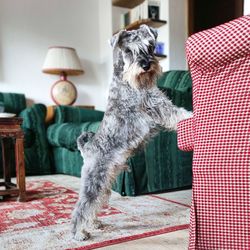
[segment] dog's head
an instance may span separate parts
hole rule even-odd
[[[141,25],[138,30],[128,31],[124,30],[113,36],[111,43],[113,48],[114,58],[114,64],[118,65],[123,74],[123,80],[129,83],[131,86],[139,88],[149,88],[153,86],[156,82],[157,78],[161,72],[161,68],[157,60],[154,55],[154,52],[157,35],[157,31],[155,29],[151,28],[146,25]]]

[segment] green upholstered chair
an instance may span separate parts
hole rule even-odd
[[[23,130],[30,130],[34,138],[33,143],[29,147],[25,147],[25,167],[27,175],[38,175],[49,174],[54,173],[51,163],[53,157],[52,156],[49,144],[46,135],[46,130],[47,128],[45,122],[46,113],[47,109],[45,105],[41,104],[35,104],[23,110],[19,115],[23,120],[22,126]]]
[[[46,137],[45,117],[46,113],[46,107],[42,104],[35,104],[31,107],[26,108],[26,99],[24,94],[12,93],[6,93],[0,92],[0,104],[4,111],[4,112],[13,113],[23,118],[22,128],[24,132],[24,143],[25,163],[26,173],[27,175],[48,174],[52,173],[48,144]],[[12,157],[13,162],[12,167],[12,173],[14,173],[14,153]],[[2,166],[2,154],[0,151],[0,166]],[[2,167],[0,167],[0,175],[2,175]],[[1,152],[1,145],[0,150]]]
[[[156,137],[152,139],[146,147],[128,160],[131,171],[121,173],[118,177],[113,189],[123,195],[128,195],[132,196],[149,193],[176,189],[179,188],[190,187],[192,182],[192,154],[180,151],[177,147],[176,132],[171,132],[161,131]],[[103,117],[103,112],[92,110],[88,110],[77,107],[57,106],[55,110],[55,123],[49,126],[47,130],[47,136],[49,143],[52,147],[54,172],[73,175],[80,176],[82,166],[84,167],[82,159],[76,145],[76,138],[84,131],[89,131],[96,132]],[[185,71],[170,71],[164,73],[162,77],[158,80],[158,85],[173,102],[175,105],[184,107],[190,111],[192,108],[192,82],[189,72]]]

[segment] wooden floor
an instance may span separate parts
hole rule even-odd
[[[181,230],[170,233],[155,236],[127,242],[106,247],[100,248],[98,249],[103,250],[155,250],[183,250],[188,249],[188,242],[189,232],[186,228],[186,230]]]

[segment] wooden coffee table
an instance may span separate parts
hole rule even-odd
[[[22,202],[26,200],[25,174],[24,155],[24,148],[23,143],[24,135],[22,130],[20,126],[22,122],[22,118],[16,117],[11,118],[0,118],[0,139],[2,147],[3,169],[3,177],[4,181],[0,182],[0,186],[5,188],[4,190],[0,189],[0,196],[11,195],[18,195],[18,201]],[[16,180],[17,184],[11,183],[11,149],[13,149],[14,144],[15,158]]]

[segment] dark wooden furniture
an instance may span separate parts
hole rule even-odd
[[[145,24],[149,26],[154,28],[158,28],[166,24],[168,22],[164,20],[159,20],[148,18],[146,19],[144,19],[138,20],[126,26],[124,29],[128,30],[132,30],[137,29],[141,26],[139,25]]]
[[[244,0],[226,0],[228,1],[222,0],[188,0],[188,34],[189,36],[197,32],[214,27],[237,18],[243,15],[243,10]]]
[[[112,5],[114,6],[126,8],[130,8],[130,9],[134,8],[140,4],[141,4],[146,0],[132,0],[134,1],[128,0],[112,0]]]
[[[22,122],[22,118],[16,117],[11,118],[0,118],[0,138],[2,147],[3,169],[3,182],[0,182],[0,186],[6,187],[4,190],[0,189],[0,196],[11,195],[18,195],[18,201],[26,201],[25,173],[24,156],[24,148],[23,143],[24,135],[22,130],[20,126]],[[15,157],[16,173],[16,179],[17,185],[11,182],[11,150],[13,147],[14,144]]]

